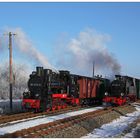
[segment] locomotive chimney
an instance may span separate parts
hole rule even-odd
[[[42,74],[42,67],[36,67],[36,71],[38,76],[41,76]]]

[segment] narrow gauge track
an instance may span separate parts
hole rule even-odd
[[[34,117],[40,117],[44,115],[55,115],[67,112],[68,111],[72,111],[77,110],[81,108],[82,109],[87,108],[88,107],[83,107],[79,106],[73,107],[69,106],[69,107],[59,110],[57,110],[46,112],[36,113],[30,112],[15,114],[10,115],[6,115],[0,116],[0,127],[3,126],[4,126],[9,123],[11,122],[18,121],[22,122],[22,120],[26,121],[23,119],[31,119],[33,118],[34,120]],[[137,100],[136,103],[140,103],[140,100]]]
[[[0,124],[5,123],[5,122],[9,122],[11,118],[12,121],[16,117],[18,118],[19,117],[20,118],[21,116],[23,117],[23,116],[29,115],[29,114],[32,114],[32,112],[26,112],[26,113],[18,113],[18,114],[12,114],[12,115],[2,115],[2,116],[0,116]],[[8,120],[9,120],[9,121]]]
[[[60,130],[65,129],[74,125],[75,124],[79,123],[86,120],[87,119],[88,119],[99,116],[100,115],[102,115],[111,111],[112,111],[113,108],[112,107],[108,107],[105,111],[105,109],[98,110],[91,112],[86,113],[75,116],[70,117],[63,119],[57,120],[53,122],[48,123],[39,125],[37,126],[26,129],[23,129],[19,131],[13,132],[15,133],[6,134],[0,137],[3,138],[42,138],[51,133],[53,133]],[[124,107],[126,106],[121,106]]]
[[[20,121],[24,120],[25,121],[24,119],[34,119],[34,117],[43,117],[43,115],[55,115],[63,113],[70,111],[72,111],[77,110],[81,108],[82,109],[86,108],[88,107],[83,107],[79,106],[73,107],[69,106],[69,107],[63,109],[57,110],[46,112],[37,113],[29,112],[17,114],[9,115],[10,116],[6,115],[0,117],[0,126],[3,126],[8,123],[16,121]]]

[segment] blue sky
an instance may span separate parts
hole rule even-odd
[[[94,29],[101,34],[108,34],[111,38],[109,42],[105,43],[108,50],[118,61],[121,65],[121,70],[123,74],[134,76],[140,78],[140,61],[139,63],[140,55],[139,57],[140,48],[140,3],[105,3],[97,3],[93,2],[87,3],[63,3],[65,2],[57,3],[22,3],[16,3],[18,2],[10,3],[4,3],[0,2],[0,36],[2,33],[3,29],[7,27],[14,28],[20,27],[26,34],[30,39],[38,50],[48,58],[50,63],[54,65],[59,68],[55,61],[56,57],[53,61],[54,55],[54,45],[56,49],[58,40],[62,39],[64,36],[64,42],[69,39],[76,38],[80,32],[85,30],[86,28],[90,28]],[[1,53],[0,59],[3,57]]]

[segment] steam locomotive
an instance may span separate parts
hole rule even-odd
[[[25,110],[34,110],[35,112],[44,111],[54,110],[64,108],[68,106],[87,105],[96,105],[104,103],[106,104],[117,105],[123,105],[128,102],[133,101],[134,101],[138,98],[140,98],[140,80],[132,77],[117,75],[115,77],[116,79],[111,82],[110,81],[109,79],[98,77],[100,76],[93,77],[89,77],[78,75],[72,74],[68,71],[61,70],[57,73],[49,69],[45,69],[42,67],[36,67],[36,71],[33,71],[29,78],[28,83],[28,91],[24,92],[23,95],[23,100],[22,105]]]
[[[72,74],[68,71],[61,70],[57,73],[49,69],[45,69],[42,67],[36,67],[36,71],[33,71],[29,78],[28,83],[28,91],[24,92],[23,95],[23,100],[22,105],[24,109],[29,110],[34,110],[35,112],[42,111],[46,111],[64,108],[70,105],[70,106],[83,105],[89,105],[102,104],[102,100],[104,96],[104,93],[109,91],[108,90],[110,85],[110,80],[99,77],[89,77],[78,75]]]
[[[140,80],[132,77],[117,75],[115,75],[115,77],[116,79],[111,82],[110,87],[110,92],[108,93],[106,92],[104,99],[103,97],[103,102],[107,104],[116,105],[123,105],[128,102],[132,102],[137,100],[136,99],[140,98]]]

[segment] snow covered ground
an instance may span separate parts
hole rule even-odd
[[[130,123],[131,123],[139,117],[140,117],[140,106],[136,105],[135,106],[135,107],[137,111],[136,111],[132,113],[127,114],[127,117],[123,116],[122,116],[119,118],[115,120],[110,123],[102,125],[100,128],[92,130],[94,131],[92,132],[87,135],[81,138],[107,138],[114,137],[118,135],[124,130],[127,128]]]
[[[8,100],[0,100],[0,114],[6,113],[10,112],[10,101]],[[22,111],[22,100],[20,99],[16,99],[18,100],[13,100],[13,110],[14,112],[18,112]]]
[[[74,116],[85,113],[95,111],[99,109],[101,109],[104,107],[93,107],[95,108],[91,108],[78,111],[70,112],[54,116],[50,116],[42,118],[38,118],[34,120],[28,120],[24,122],[20,122],[15,124],[13,124],[9,126],[1,127],[0,130],[0,135],[3,135],[7,133],[12,133],[19,130],[27,128],[36,126],[42,124],[52,122],[56,120],[63,119],[69,117]]]
[[[136,138],[140,137],[140,132],[139,134],[140,130],[140,124],[137,124],[137,127],[132,129],[132,131],[131,132],[124,135],[123,137],[126,138]]]

